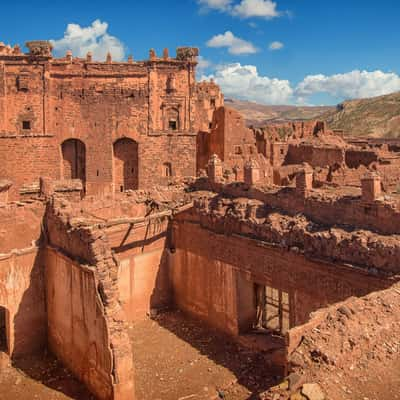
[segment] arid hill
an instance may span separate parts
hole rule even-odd
[[[370,98],[345,101],[335,107],[331,106],[308,107],[306,106],[268,106],[259,104],[252,102],[230,99],[225,100],[226,105],[235,109],[242,113],[246,120],[247,125],[252,125],[256,127],[261,127],[273,122],[286,122],[295,120],[322,119],[327,121],[329,128],[334,129],[342,129],[345,134],[353,136],[360,136],[396,138],[400,138],[400,91],[392,94]]]
[[[245,101],[234,99],[225,99],[225,103],[227,106],[235,109],[242,113],[245,118],[247,125],[252,125],[256,127],[260,127],[272,122],[284,122],[296,120],[316,119],[321,117],[321,115],[329,113],[330,114],[335,112],[336,107],[322,106],[311,107],[309,106],[300,106],[302,107],[287,105],[264,105],[253,102]]]
[[[400,91],[392,94],[371,98],[346,101],[338,105],[336,112],[327,113],[324,117],[328,123],[329,127],[335,129],[343,129],[345,133],[354,136],[363,136],[396,138],[400,136]]]

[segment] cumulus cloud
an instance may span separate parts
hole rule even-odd
[[[282,42],[278,41],[274,41],[269,44],[269,50],[273,51],[282,49],[284,46],[284,44]]]
[[[217,48],[223,48],[223,47],[227,48],[230,54],[238,55],[251,54],[255,53],[259,50],[250,42],[243,39],[237,37],[230,31],[226,31],[225,33],[216,35],[213,37],[206,43],[208,47]]]
[[[246,100],[254,101],[265,104],[286,104],[290,102],[293,94],[293,90],[289,81],[259,75],[256,67],[252,65],[242,65],[239,63],[218,66],[214,74],[207,76],[203,76],[202,79],[208,79],[213,78],[221,87],[226,96],[238,98]]]
[[[270,0],[242,0],[239,4],[235,5],[232,10],[232,14],[241,18],[245,18],[258,17],[270,19],[276,17],[280,16],[281,13],[277,11],[277,3]]]
[[[239,63],[228,64],[213,66],[214,73],[207,76],[203,75],[200,79],[208,79],[213,78],[221,87],[226,96],[252,101],[264,104],[272,104],[276,105],[289,104],[310,105],[313,96],[318,94],[325,93],[339,100],[372,97],[391,93],[400,90],[400,76],[392,72],[384,72],[379,70],[370,72],[357,70],[346,73],[327,76],[321,74],[306,76],[298,85],[294,85],[288,80],[273,78],[259,74],[256,65],[243,65]]]
[[[283,14],[277,10],[277,3],[271,0],[242,0],[235,4],[233,0],[198,0],[199,5],[201,6],[201,10],[206,10],[208,9],[221,11],[240,18],[249,18],[256,17],[269,19],[281,16]]]
[[[296,94],[301,97],[306,97],[318,93],[327,93],[335,97],[348,98],[358,98],[378,96],[400,90],[400,76],[392,72],[386,73],[380,70],[372,71],[363,71],[355,70],[350,72],[328,76],[322,74],[306,76],[302,82],[300,82],[296,89]]]
[[[90,26],[84,27],[72,23],[68,24],[63,38],[51,41],[54,47],[55,54],[60,56],[64,55],[67,50],[71,50],[74,56],[83,57],[90,51],[93,55],[93,59],[101,61],[104,61],[108,52],[110,52],[114,61],[120,61],[124,59],[125,55],[125,48],[122,42],[117,37],[113,36],[108,33],[108,23],[96,19]]]

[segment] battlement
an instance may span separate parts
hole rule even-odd
[[[155,49],[149,49],[149,59],[135,62],[132,55],[128,56],[127,60],[117,62],[113,61],[111,53],[107,53],[105,60],[93,60],[92,52],[88,52],[85,58],[74,57],[72,51],[68,50],[64,57],[55,58],[52,53],[53,47],[51,41],[42,40],[26,41],[25,46],[29,49],[27,53],[22,52],[19,45],[11,46],[0,42],[0,60],[7,62],[19,62],[28,63],[35,61],[50,62],[50,64],[69,63],[80,64],[84,65],[90,63],[99,65],[106,64],[134,64],[141,65],[150,64],[174,64],[176,65],[189,64],[193,66],[197,65],[197,58],[199,54],[199,49],[191,47],[177,47],[175,57],[170,57],[168,48],[165,48],[161,56],[157,56]]]

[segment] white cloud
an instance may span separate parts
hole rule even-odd
[[[235,55],[252,54],[256,53],[258,51],[256,47],[250,42],[237,37],[230,31],[226,31],[224,34],[220,34],[213,37],[206,43],[208,47],[219,48],[225,47],[228,48],[228,52]]]
[[[226,96],[234,97],[266,104],[286,104],[291,102],[293,91],[289,81],[277,79],[259,75],[256,67],[252,65],[242,65],[238,62],[233,64],[223,65],[218,66],[214,74],[207,76],[203,76],[202,79],[208,79],[213,78],[221,87]]]
[[[270,19],[281,16],[283,14],[277,10],[277,3],[271,0],[242,0],[235,4],[233,0],[197,0],[201,11],[208,10],[217,10],[241,18],[249,18],[256,17]]]
[[[54,47],[55,54],[60,56],[64,55],[67,50],[71,50],[74,56],[85,57],[88,51],[92,52],[94,60],[104,61],[108,52],[110,52],[114,61],[120,61],[124,59],[125,55],[125,48],[122,42],[117,38],[108,34],[108,23],[96,19],[90,26],[82,27],[77,24],[68,24],[63,38],[51,41]]]
[[[196,70],[196,74],[198,77],[202,75],[209,69],[213,66],[212,62],[206,59],[202,56],[198,56],[198,62]]]
[[[307,76],[296,86],[289,81],[260,75],[255,65],[242,65],[238,62],[233,64],[217,65],[213,74],[201,77],[202,80],[213,78],[221,87],[226,96],[252,101],[264,104],[271,104],[278,105],[287,104],[310,105],[311,97],[316,94],[325,93],[341,100],[346,99],[372,97],[391,93],[400,90],[400,76],[393,72],[373,71],[353,71],[346,73],[327,76],[321,74]]]
[[[232,14],[241,18],[245,18],[258,17],[270,19],[276,17],[280,16],[281,13],[277,11],[277,3],[270,0],[242,0],[239,4],[235,5],[232,10]]]
[[[203,8],[201,9],[212,9],[222,11],[227,11],[231,9],[231,6],[232,0],[198,0],[198,4]]]
[[[274,41],[269,44],[269,49],[272,51],[279,50],[283,48],[284,46],[284,44],[282,42],[278,41]]]
[[[333,96],[343,98],[358,98],[378,96],[400,90],[400,76],[392,72],[386,73],[380,70],[372,71],[363,71],[355,70],[350,72],[328,76],[322,74],[306,76],[302,82],[300,82],[296,89],[296,94],[301,97],[306,97],[318,93],[327,93]]]

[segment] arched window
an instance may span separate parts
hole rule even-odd
[[[86,181],[86,151],[85,144],[81,141],[77,139],[68,139],[62,143],[63,173],[63,179],[80,179],[84,185]]]
[[[134,190],[138,189],[138,179],[139,175],[138,166],[138,142],[128,138],[123,138],[116,141],[113,146],[114,172],[113,176],[115,191],[122,192],[126,190]]]

